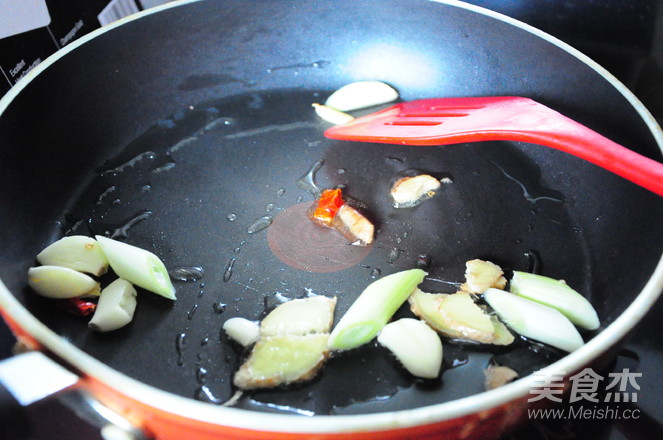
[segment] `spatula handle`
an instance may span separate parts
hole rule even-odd
[[[663,197],[663,163],[654,160],[639,154],[627,148],[572,120],[567,118],[568,129],[557,131],[553,133],[540,133],[545,138],[534,141],[569,153],[593,163]]]

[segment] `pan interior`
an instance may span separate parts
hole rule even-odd
[[[575,215],[575,202],[560,188],[568,185],[548,180],[527,152],[543,148],[525,144],[496,142],[436,147],[416,147],[342,142],[325,139],[321,133],[328,125],[316,117],[310,103],[321,100],[322,92],[313,90],[276,90],[244,94],[184,107],[180,112],[158,122],[116,156],[99,165],[83,192],[64,206],[51,236],[103,234],[146,248],[160,256],[175,278],[178,299],[175,303],[141,290],[134,321],[123,329],[103,335],[89,331],[84,320],[55,309],[52,302],[23,289],[22,301],[43,322],[89,354],[131,377],[176,394],[215,403],[225,402],[233,393],[232,376],[242,360],[242,352],[222,334],[222,322],[236,316],[257,320],[283,300],[313,295],[337,296],[336,322],[368,284],[378,277],[430,262],[424,291],[452,293],[463,279],[465,261],[475,258],[489,259],[507,269],[532,270],[562,279],[590,296],[591,268],[585,228]],[[440,381],[413,380],[386,350],[373,343],[363,348],[333,356],[316,380],[287,389],[246,393],[237,406],[261,411],[290,412],[307,415],[367,413],[409,408],[448,401],[483,391],[483,371],[493,357],[512,350],[445,343],[445,368]],[[293,205],[312,202],[313,196],[296,182],[314,168],[315,184],[324,188],[343,184],[346,194],[364,203],[378,231],[375,244],[363,260],[339,271],[309,272],[286,265],[270,251],[267,240],[270,222]],[[415,208],[393,209],[389,187],[400,175],[421,171],[448,180],[436,195]],[[527,353],[522,372],[557,358],[560,354],[519,340],[516,346]],[[396,316],[411,316],[405,305]]]

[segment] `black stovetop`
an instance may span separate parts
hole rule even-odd
[[[659,122],[663,122],[663,0],[611,0],[597,1],[575,0],[540,0],[536,2],[521,0],[484,0],[467,2],[494,10],[532,25],[570,44],[602,65],[637,95]],[[638,410],[638,419],[591,418],[580,420],[547,420],[532,422],[505,436],[503,440],[556,439],[570,440],[591,438],[595,440],[646,439],[663,438],[663,375],[658,374],[663,361],[663,338],[658,337],[663,331],[663,301],[659,301],[631,335],[620,355],[608,371],[600,372],[606,378],[610,371],[618,372],[626,368],[642,374],[638,381],[637,403],[629,403],[630,407]],[[28,413],[34,430],[28,440],[100,440],[101,436],[96,429],[79,419],[55,400],[31,406]],[[0,359],[9,356],[14,340],[4,324],[0,322]],[[614,402],[613,407],[621,405]]]

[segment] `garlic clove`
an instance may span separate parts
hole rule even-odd
[[[398,92],[386,83],[372,80],[359,81],[348,84],[340,88],[330,95],[325,102],[325,105],[341,111],[351,111],[391,102],[397,100],[399,96]]]
[[[84,236],[70,236],[64,237],[48,246],[37,255],[37,261],[43,265],[48,265],[61,266],[98,276],[105,274],[108,268],[108,261],[97,241],[90,237]]]
[[[243,347],[247,347],[257,341],[260,335],[260,328],[257,322],[239,317],[233,317],[224,322],[222,327],[228,336]]]
[[[386,325],[380,332],[377,338],[378,343],[388,348],[411,374],[418,377],[429,379],[438,377],[441,369],[443,354],[443,348],[439,337],[436,332],[423,321],[411,318],[403,318]]]
[[[37,293],[42,296],[60,299],[77,297],[85,295],[93,296],[99,292],[99,283],[90,276],[72,269],[60,266],[43,265],[45,266],[32,267],[28,271],[28,285]]]
[[[123,279],[119,278],[111,283],[105,288],[101,292],[94,315],[87,325],[95,331],[105,332],[115,330],[125,326],[132,321],[137,303],[137,293],[132,284]]]
[[[317,115],[322,119],[326,121],[335,125],[343,125],[350,122],[356,118],[348,114],[328,106],[316,103],[311,106],[313,106]]]

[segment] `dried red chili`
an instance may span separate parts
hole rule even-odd
[[[337,188],[338,189],[328,189],[324,190],[316,202],[309,211],[309,217],[315,222],[324,226],[331,227],[331,223],[341,207],[344,203],[342,195],[341,189]]]
[[[80,298],[68,298],[66,299],[57,300],[59,307],[66,311],[75,315],[82,316],[88,316],[92,314],[96,309],[97,305],[95,302],[90,301]]]

